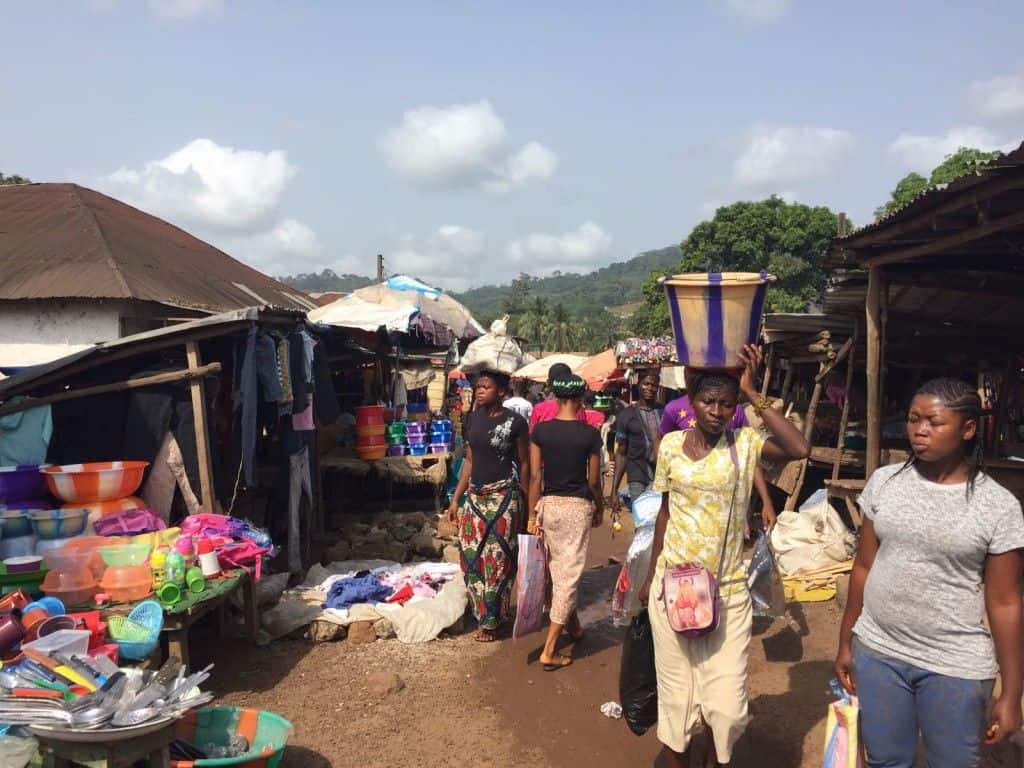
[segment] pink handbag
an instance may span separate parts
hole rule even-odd
[[[663,575],[662,599],[670,625],[677,632],[689,638],[698,638],[716,631],[720,621],[720,603],[719,586],[722,578],[732,518],[734,513],[736,494],[740,479],[739,463],[734,433],[728,429],[725,434],[736,473],[736,478],[730,503],[719,563],[717,578],[703,565],[691,563],[674,566]]]

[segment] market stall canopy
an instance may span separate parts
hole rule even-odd
[[[419,333],[436,346],[447,346],[453,339],[468,340],[480,336],[484,331],[465,306],[438,289],[406,276],[399,275],[379,284],[360,289],[325,306],[313,310],[308,314],[311,322],[375,332],[380,328],[399,333]]]
[[[584,356],[571,354],[554,354],[539,359],[522,367],[511,376],[517,379],[526,379],[537,382],[547,382],[548,373],[551,366],[557,363],[563,363],[567,365],[574,371],[588,359]]]
[[[618,365],[614,347],[587,359],[574,371],[584,379],[591,390],[599,392],[609,383],[622,380],[625,372]]]
[[[304,294],[248,266],[173,225],[94,190],[65,182],[0,186],[0,300],[79,299],[113,299],[145,301],[212,314],[256,306],[309,310],[316,304]]]

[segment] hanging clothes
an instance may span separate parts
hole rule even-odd
[[[273,337],[265,333],[260,333],[256,335],[255,346],[255,362],[261,398],[265,402],[279,403],[283,398],[283,393],[277,351],[277,346]]]
[[[255,485],[255,458],[259,397],[256,358],[256,328],[251,328],[244,342],[235,346],[234,385],[234,411],[235,431],[240,441],[242,466],[246,485],[251,486]]]
[[[334,424],[340,416],[341,410],[331,375],[324,342],[319,342],[314,349],[313,363],[314,401],[317,420],[324,425]]]
[[[290,412],[293,401],[293,393],[291,380],[290,347],[287,338],[281,336],[277,341],[278,372],[280,379],[282,394],[280,401],[282,408],[281,414]]]
[[[302,336],[299,332],[294,332],[288,335],[288,349],[291,385],[293,398],[292,413],[298,413],[304,410],[309,404],[309,385],[306,376],[305,345]]]
[[[302,497],[304,493],[311,507],[313,502],[309,460],[309,449],[305,445],[301,450],[289,457],[288,543],[288,567],[290,572],[294,573],[302,571],[303,561],[302,555],[301,522],[300,516],[302,505]]]
[[[32,465],[45,463],[49,446],[53,431],[53,419],[50,405],[43,405],[0,417],[0,466]],[[6,404],[14,404],[24,401],[25,397],[15,397]]]

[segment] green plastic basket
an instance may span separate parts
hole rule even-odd
[[[150,636],[151,632],[147,627],[132,620],[127,617],[115,615],[108,617],[107,621],[108,625],[108,631],[112,639],[116,641],[137,642],[145,642]]]

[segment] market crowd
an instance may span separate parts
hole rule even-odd
[[[630,502],[650,490],[661,495],[648,574],[639,591],[653,638],[658,706],[657,732],[667,768],[689,767],[692,737],[709,728],[709,765],[729,765],[735,744],[748,725],[747,668],[753,614],[743,557],[750,499],[760,497],[763,527],[770,530],[776,518],[760,463],[805,459],[811,450],[806,437],[755,388],[762,351],[751,344],[742,351],[742,370],[686,370],[687,395],[660,407],[657,371],[639,372],[635,403],[614,402],[607,415],[595,409],[584,381],[563,364],[550,367],[545,400],[535,402],[505,374],[482,372],[476,379],[474,408],[464,421],[465,459],[448,514],[458,527],[463,567],[481,642],[494,641],[509,613],[519,534],[526,531],[542,538],[550,577],[550,621],[539,661],[548,672],[572,665],[572,657],[556,650],[562,632],[581,640],[584,631],[576,607],[590,534],[604,519],[603,477],[609,454],[614,457],[610,506],[618,515],[622,482]],[[951,378],[923,384],[909,404],[905,428],[912,451],[907,462],[875,471],[858,500],[864,516],[834,668],[840,684],[859,699],[861,739],[871,768],[913,768],[921,744],[929,767],[967,768],[979,764],[981,744],[1003,739],[1021,729],[1021,551],[1024,547],[1024,519],[1017,498],[984,473],[980,440],[981,400],[972,386]],[[758,430],[747,424],[744,401],[763,425]],[[991,700],[997,673],[1001,678],[999,696]]]

